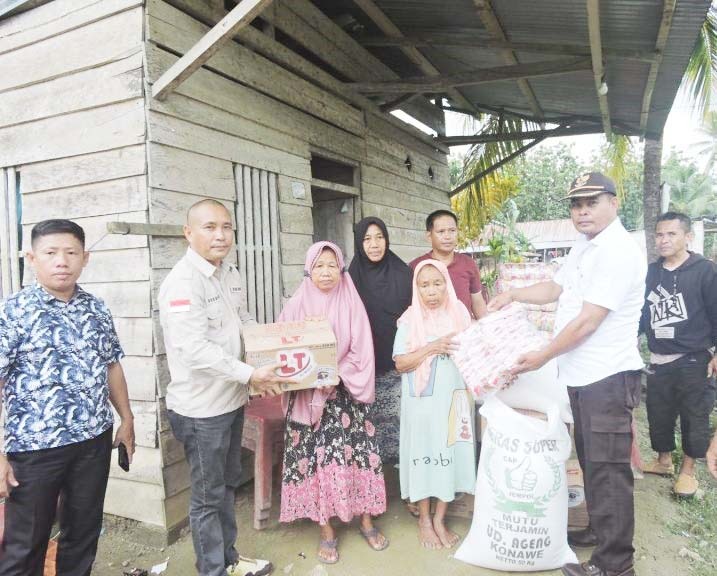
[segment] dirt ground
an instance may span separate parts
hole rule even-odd
[[[392,469],[387,475],[389,490],[389,511],[376,522],[391,541],[390,547],[382,552],[372,552],[361,537],[356,524],[340,527],[339,536],[340,563],[326,567],[316,560],[318,528],[307,521],[283,526],[277,522],[275,509],[269,529],[258,532],[251,527],[252,499],[251,482],[241,490],[237,505],[237,515],[240,533],[238,542],[241,554],[269,559],[274,563],[276,576],[327,576],[430,575],[441,574],[481,576],[501,573],[468,565],[453,559],[451,550],[428,551],[417,546],[417,525],[398,498],[397,474]],[[680,505],[670,497],[671,481],[663,478],[647,477],[636,482],[635,492],[636,502],[636,572],[641,576],[678,576],[694,574],[697,569],[702,574],[717,574],[717,570],[705,572],[699,561],[685,556],[685,549],[694,550],[696,544],[687,533],[674,534],[670,527],[681,514]],[[137,537],[118,527],[107,527],[102,537],[93,574],[97,576],[119,576],[137,566],[149,570],[154,565],[169,559],[165,576],[196,575],[191,538],[186,534],[173,545],[162,549],[135,544]],[[451,527],[462,535],[467,534],[470,522],[466,520],[452,520]],[[643,456],[650,455],[646,449],[644,417],[641,413],[640,421]],[[578,555],[583,561],[590,555],[583,552]],[[556,571],[534,574],[561,574]]]

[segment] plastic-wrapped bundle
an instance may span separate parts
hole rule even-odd
[[[528,319],[525,309],[520,304],[512,304],[502,310],[491,314],[474,323],[466,330],[458,334],[456,338],[460,348],[454,353],[453,358],[467,386],[476,398],[488,391],[503,388],[510,380],[509,371],[515,364],[518,357],[526,352],[541,349],[547,342],[547,336],[539,331]]]
[[[497,283],[497,288],[498,292],[502,292],[515,288],[521,288],[552,279],[557,269],[557,265],[545,263],[504,263],[499,266],[499,277]],[[536,305],[530,304],[526,305],[527,309],[532,311],[553,312],[557,309],[557,303],[550,303],[543,305]]]
[[[528,309],[527,316],[528,320],[540,330],[545,332],[552,333],[554,328],[555,318],[555,313],[550,311],[534,310]]]

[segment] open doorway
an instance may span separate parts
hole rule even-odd
[[[353,239],[354,209],[354,197],[347,195],[341,195],[334,191],[319,188],[312,186],[314,241],[327,240],[337,244],[345,255],[346,263],[350,262],[354,252]]]
[[[338,245],[344,254],[346,263],[350,262],[354,253],[353,232],[355,216],[359,212],[358,166],[322,156],[314,155],[311,160],[312,176],[311,192],[313,205],[312,213],[313,219],[314,241],[328,240]]]

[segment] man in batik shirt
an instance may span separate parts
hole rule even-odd
[[[123,355],[109,310],[102,301],[75,284],[90,256],[84,249],[84,230],[69,220],[47,220],[36,225],[31,232],[31,247],[26,260],[33,269],[37,282],[0,303],[0,379],[5,417],[5,443],[0,458],[0,497],[6,497],[4,542],[0,558],[0,576],[42,576],[45,553],[59,498],[62,493],[57,561],[57,576],[89,576],[95,556],[102,522],[102,512],[110,465],[113,419],[110,402],[122,418],[113,445],[124,444],[131,458],[134,448],[134,427],[125,378],[119,360]]]

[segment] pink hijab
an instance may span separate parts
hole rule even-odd
[[[469,313],[464,304],[458,300],[451,280],[446,265],[437,260],[430,259],[419,262],[414,272],[412,304],[397,321],[399,325],[408,325],[408,351],[412,352],[428,343],[428,337],[439,338],[452,332],[462,331],[470,326],[471,318]],[[427,266],[433,266],[442,274],[446,283],[446,297],[441,307],[434,310],[425,308],[419,294],[417,282],[420,271]],[[414,387],[416,395],[419,397],[428,384],[431,363],[435,355],[430,355],[416,368],[414,376]]]
[[[341,250],[335,244],[324,241],[313,244],[307,252],[302,283],[283,309],[277,321],[302,321],[307,317],[325,317],[331,325],[337,340],[337,359],[339,376],[354,400],[363,403],[374,402],[375,382],[375,372],[372,334],[365,308],[349,274],[345,272],[345,264]],[[296,422],[317,427],[321,419],[325,402],[336,392],[333,388],[296,391],[291,418]],[[334,252],[341,272],[338,285],[328,293],[321,291],[311,280],[311,272],[322,251],[328,248]],[[282,402],[285,413],[288,408],[288,395],[284,395]]]

